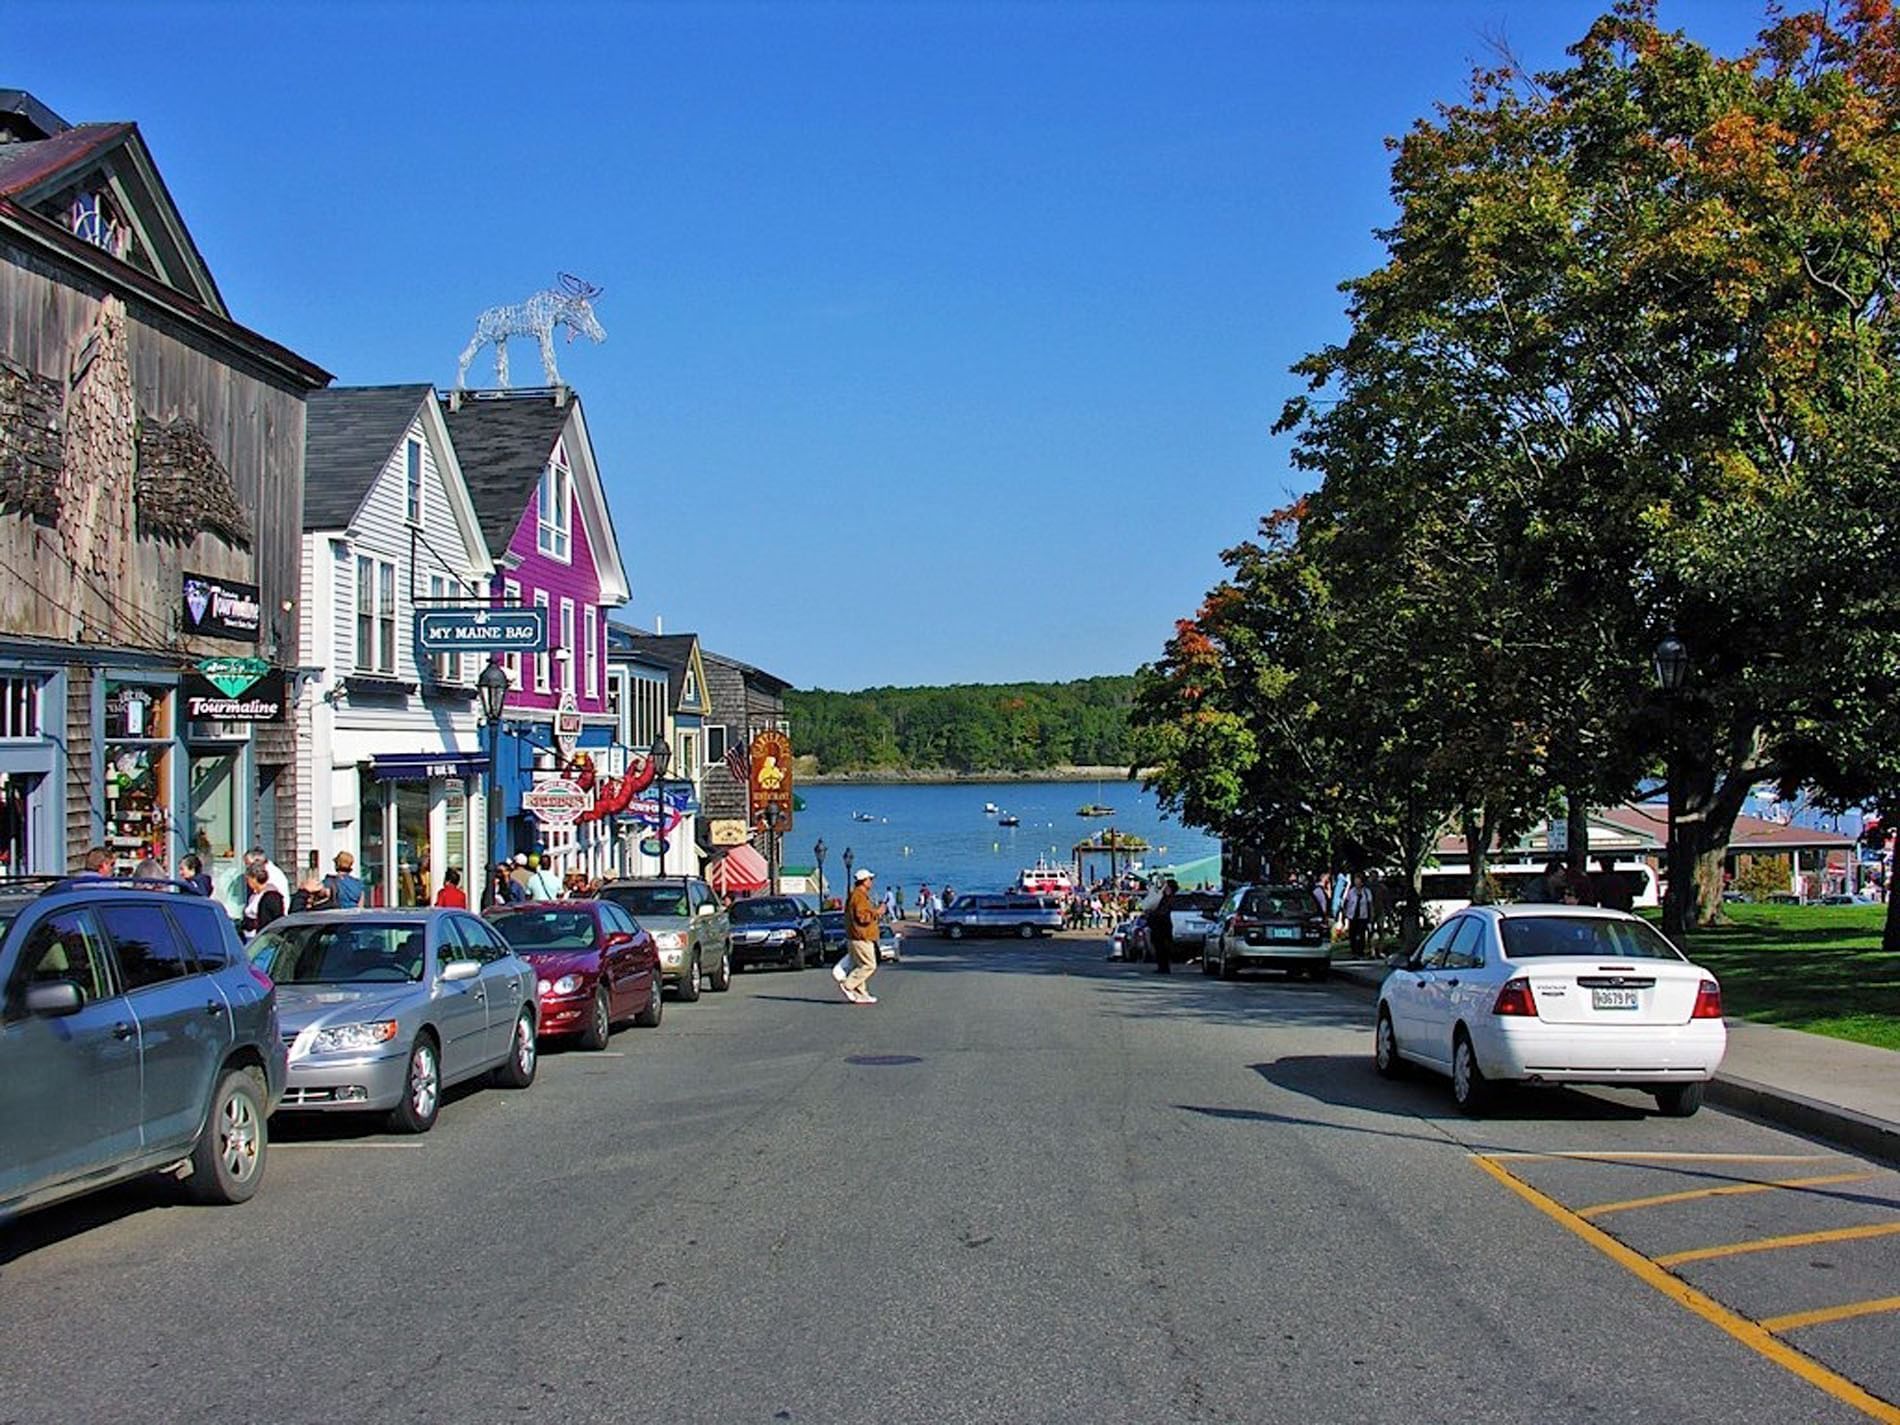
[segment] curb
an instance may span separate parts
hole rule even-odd
[[[1900,1125],[1851,1109],[1826,1103],[1787,1090],[1720,1072],[1705,1088],[1705,1101],[1710,1105],[1900,1167]],[[1334,978],[1361,987],[1376,990],[1385,978],[1385,966],[1334,964]]]
[[[1705,1088],[1705,1100],[1711,1104],[1787,1130],[1824,1141],[1891,1164],[1900,1165],[1900,1126],[1844,1107],[1829,1104],[1787,1091],[1721,1073]]]

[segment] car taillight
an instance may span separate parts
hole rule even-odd
[[[265,972],[254,963],[250,963],[248,967],[250,975],[262,991],[268,994],[274,990],[274,982]]]
[[[1497,1015],[1536,1017],[1538,1012],[1529,980],[1521,977],[1508,981],[1501,989],[1494,1004],[1493,1013]]]
[[[1261,928],[1261,922],[1244,917],[1236,916],[1231,920],[1231,930],[1237,934],[1243,934]]]
[[[1693,1019],[1720,1019],[1724,1016],[1719,985],[1715,980],[1705,980],[1700,983],[1691,1017]]]

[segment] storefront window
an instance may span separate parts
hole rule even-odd
[[[367,903],[378,906],[388,905],[385,857],[385,793],[388,786],[364,774],[360,783],[360,854],[356,868],[358,876],[365,882]]]
[[[239,886],[244,848],[239,817],[242,776],[242,755],[238,751],[221,753],[198,751],[192,758],[189,772],[191,821],[188,831],[188,843],[210,875],[215,893],[228,901],[246,899]]]
[[[428,905],[432,897],[430,866],[429,805],[429,785],[425,782],[394,783],[394,798],[396,817],[398,904],[407,906]]]
[[[34,868],[32,838],[31,798],[43,780],[40,775],[0,772],[0,878],[29,874]]]
[[[172,688],[112,680],[106,686],[103,793],[106,842],[121,873],[130,874],[147,854],[169,863],[170,779]]]
[[[464,785],[450,781],[444,795],[444,848],[443,869],[455,868],[462,873],[464,887],[471,886],[467,853],[469,829],[467,822],[469,802]]]

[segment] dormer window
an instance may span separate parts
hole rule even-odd
[[[685,673],[683,683],[683,701],[688,704],[696,704],[699,699],[697,680],[694,670],[689,667]]]
[[[110,199],[100,191],[77,194],[69,209],[69,228],[76,236],[118,257],[126,255],[128,233]]]
[[[555,454],[544,469],[538,499],[538,530],[537,547],[540,553],[564,562],[570,559],[572,503],[572,475],[563,458],[563,453],[558,446]]]

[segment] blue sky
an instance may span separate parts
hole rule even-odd
[[[565,268],[600,283],[604,346],[561,346],[562,372],[584,398],[635,593],[627,618],[684,632],[808,687],[1065,678],[1133,670],[1220,575],[1218,554],[1302,485],[1269,427],[1294,385],[1288,364],[1343,332],[1337,282],[1379,262],[1371,230],[1389,218],[1385,140],[1464,88],[1495,35],[1537,67],[1554,64],[1605,5],[1552,0],[1342,0],[1325,4],[880,4],[577,5],[12,5],[0,85],[25,87],[69,120],[136,119],[236,317],[356,384],[451,379],[479,309],[524,297]],[[1730,52],[1758,28],[1758,3],[1663,0],[1663,20]],[[540,382],[532,347],[515,345],[515,384]]]

